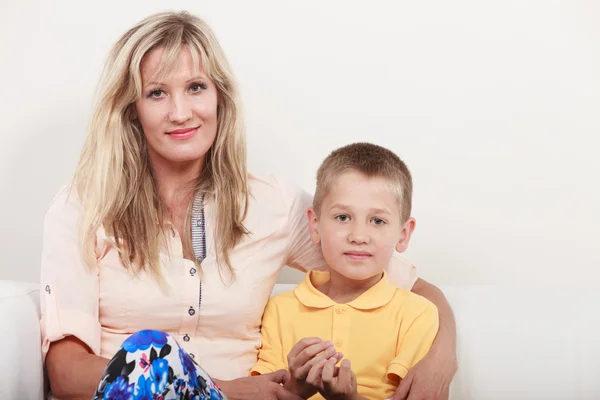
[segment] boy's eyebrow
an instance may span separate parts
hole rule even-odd
[[[384,208],[372,208],[368,211],[371,213],[378,214],[390,214],[392,213],[388,210]],[[330,207],[330,211],[331,210],[336,208],[349,211],[351,208],[350,206],[340,203],[335,203]]]

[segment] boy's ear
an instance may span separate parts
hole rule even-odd
[[[416,221],[414,218],[410,217],[404,225],[402,229],[400,238],[396,246],[396,251],[400,253],[405,252],[408,247],[411,238],[413,233],[416,226]]]
[[[320,243],[320,237],[318,229],[319,224],[317,215],[314,209],[311,207],[307,210],[308,226],[311,240],[314,244]]]

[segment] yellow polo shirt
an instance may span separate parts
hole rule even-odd
[[[415,364],[423,358],[429,350],[438,330],[438,315],[436,306],[426,299],[409,291],[394,287],[385,276],[375,285],[353,301],[339,305],[315,288],[330,280],[327,272],[310,271],[295,290],[275,296],[268,302],[263,316],[261,332],[262,343],[257,362],[250,372],[254,375],[267,373],[282,369],[288,369],[287,355],[297,342],[306,337],[316,337],[333,342],[336,349],[351,361],[353,370],[357,377],[359,394],[370,399],[384,399],[392,397],[399,382]],[[310,399],[323,399],[318,393]]]

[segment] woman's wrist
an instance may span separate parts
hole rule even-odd
[[[226,394],[227,395],[230,390],[231,384],[234,381],[229,381],[214,379],[213,377],[213,380],[222,392]]]
[[[443,374],[451,379],[453,378],[457,371],[458,367],[457,355],[455,349],[449,346],[443,346],[438,344],[433,346],[432,347],[425,357],[426,359],[435,364],[437,364],[440,371],[443,371]]]

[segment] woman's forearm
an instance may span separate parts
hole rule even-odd
[[[72,336],[51,344],[46,360],[46,366],[51,389],[53,396],[65,400],[77,400],[82,399],[89,400],[94,394],[105,370],[110,360],[89,353],[86,346],[80,341]]]

